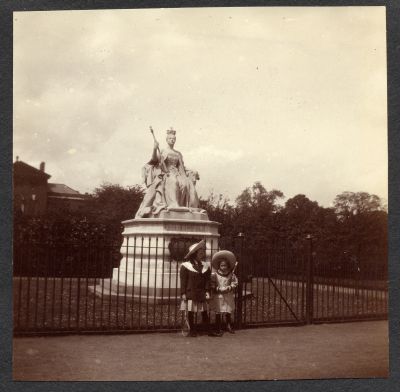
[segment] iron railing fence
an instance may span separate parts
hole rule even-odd
[[[182,324],[182,315],[180,311],[179,272],[180,265],[190,245],[200,239],[188,238],[167,243],[161,238],[146,239],[142,237],[133,237],[122,248],[101,244],[87,246],[70,244],[49,245],[36,242],[32,243],[14,243],[14,329],[16,333],[114,331],[147,331],[180,329]],[[217,241],[211,241],[210,256],[219,249]]]
[[[27,243],[14,242],[14,329],[16,334],[40,333],[128,332],[180,330],[183,315],[180,311],[179,272],[180,265],[190,244],[194,243],[198,238],[177,238],[168,245],[162,238],[153,238],[147,241],[141,237],[134,237],[125,242],[123,247],[101,243],[84,246],[71,243],[45,244],[39,242]],[[235,253],[239,261],[236,273],[239,278],[239,286],[235,293],[236,299],[235,321],[239,328],[256,326],[386,318],[388,313],[387,302],[387,271],[380,265],[369,265],[362,274],[351,266],[338,268],[336,264],[319,263],[310,241],[304,248],[272,247],[267,244],[261,244],[256,248],[247,246],[244,237],[225,238],[209,243],[208,258],[220,249],[229,249]],[[253,250],[263,248],[263,252]]]
[[[313,267],[313,284],[314,288],[313,303],[313,322],[343,321],[347,320],[351,321],[367,319],[375,319],[386,318],[388,314],[388,291],[387,270],[381,265],[370,264],[366,266],[362,266],[356,269],[351,265],[347,265],[341,266],[341,270],[338,274],[337,267],[333,264],[321,264],[315,263]]]
[[[321,256],[321,252],[316,252],[311,236],[301,247],[292,248],[286,243],[282,246],[278,244],[274,246],[267,242],[253,242],[250,247],[244,242],[242,269],[249,279],[244,279],[245,290],[252,293],[253,299],[243,302],[245,310],[242,316],[243,325],[269,325],[278,312],[279,323],[288,322],[305,322],[309,323],[351,321],[373,319],[386,319],[388,314],[388,286],[387,263],[375,259],[372,254],[370,260],[343,259],[343,251],[337,251],[337,258],[333,257],[334,252],[330,250],[331,261],[327,263],[325,258]],[[281,299],[278,303],[272,299],[277,296]],[[270,314],[266,313],[264,309],[270,309]]]
[[[33,277],[51,277],[55,278],[78,277],[104,278],[111,277],[113,268],[118,267],[121,259],[120,246],[99,243],[85,244],[78,244],[71,242],[45,243],[35,241],[33,242],[14,242],[13,271],[14,276]]]

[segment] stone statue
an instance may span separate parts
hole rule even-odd
[[[159,144],[155,138],[152,128],[150,127],[154,140],[153,150],[151,160],[144,167],[142,173],[143,179],[146,186],[146,192],[143,200],[136,214],[136,218],[140,218],[153,216],[157,216],[161,210],[175,208],[186,208],[190,211],[203,211],[198,208],[199,201],[195,187],[196,182],[199,178],[198,172],[185,169],[182,154],[174,148],[176,140],[176,131],[172,129],[167,130],[167,148],[160,151]]]

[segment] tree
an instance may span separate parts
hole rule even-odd
[[[365,192],[350,192],[346,191],[336,196],[334,201],[334,205],[335,211],[339,218],[344,219],[354,215],[360,214],[365,212],[378,211],[384,211],[385,207],[381,199],[376,195]]]
[[[343,192],[334,199],[334,207],[340,223],[337,235],[339,240],[342,244],[343,250],[352,256],[363,269],[367,265],[378,265],[385,266],[387,263],[387,215],[386,208],[381,200],[378,196],[364,192]]]
[[[101,218],[108,220],[116,221],[119,223],[124,220],[133,219],[138,209],[143,198],[144,193],[141,187],[137,185],[125,188],[117,184],[104,183],[98,188],[94,190],[93,195],[91,209],[94,214]]]
[[[287,236],[292,242],[300,240],[304,240],[307,234],[311,234],[315,236],[323,221],[322,207],[319,206],[317,202],[312,201],[302,194],[299,194],[287,200],[283,210],[283,215],[285,222]]]
[[[246,188],[236,199],[236,203],[238,210],[251,209],[258,209],[265,210],[269,212],[275,212],[280,208],[276,204],[277,200],[284,197],[284,195],[280,190],[275,190],[267,191],[265,187],[259,182],[255,182],[251,188]]]
[[[234,209],[227,198],[220,194],[218,196],[211,192],[207,199],[200,199],[199,206],[207,211],[210,220],[215,221],[221,223],[220,230],[220,236],[225,237],[235,235],[233,224],[234,213]]]
[[[280,229],[278,224],[277,226],[279,212],[283,208],[277,204],[277,200],[284,197],[283,193],[278,190],[267,191],[265,187],[260,182],[256,182],[251,188],[246,188],[236,199],[236,206],[234,210],[234,215],[233,226],[236,232],[243,232],[247,237],[247,243],[251,246],[260,246],[255,244],[266,243],[270,244],[276,242],[280,236]]]
[[[302,194],[299,194],[290,199],[287,200],[285,204],[284,211],[285,215],[288,217],[291,224],[301,225],[306,226],[311,220],[315,220],[318,214],[320,207],[316,201],[312,201]],[[306,230],[310,230],[312,228],[305,227]]]
[[[283,228],[285,238],[287,238],[290,248],[301,248],[305,246],[307,236],[310,235],[314,238],[314,249],[318,254],[319,259],[326,257],[327,253],[326,245],[332,250],[333,243],[331,234],[334,230],[337,221],[336,216],[333,210],[319,206],[316,201],[312,201],[302,194],[299,194],[287,200],[282,211],[281,224]]]

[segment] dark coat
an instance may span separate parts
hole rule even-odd
[[[210,291],[211,271],[208,265],[203,263],[202,269],[197,270],[191,262],[186,262],[181,265],[180,272],[181,291],[181,295],[185,294],[187,299],[199,302],[203,302],[206,301],[205,293]]]

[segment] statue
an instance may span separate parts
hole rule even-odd
[[[195,187],[196,182],[199,178],[199,174],[195,171],[185,169],[182,154],[174,148],[176,140],[176,131],[172,129],[167,130],[167,148],[160,151],[159,144],[155,138],[153,129],[150,127],[154,142],[151,160],[146,164],[142,170],[143,181],[146,187],[144,198],[136,214],[136,218],[140,218],[152,216],[156,216],[164,209],[185,207],[190,211],[196,211],[201,212],[204,210],[198,209],[199,201]]]

